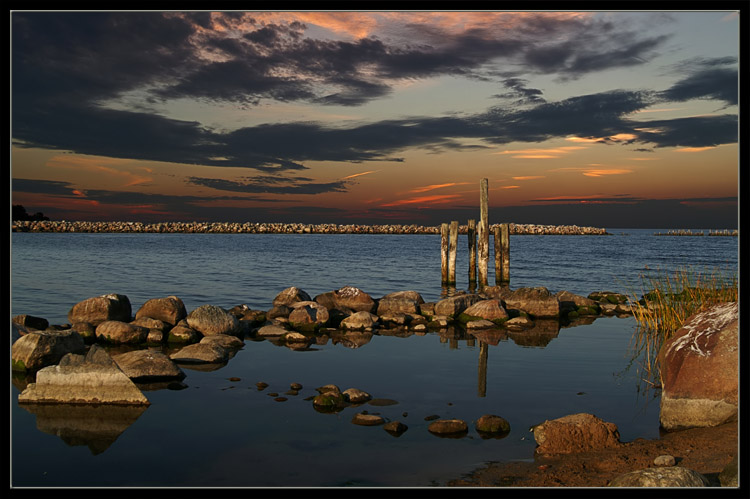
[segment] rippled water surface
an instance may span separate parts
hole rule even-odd
[[[613,317],[574,327],[553,328],[530,335],[502,335],[483,342],[462,331],[432,332],[422,335],[377,333],[356,347],[333,334],[303,351],[251,339],[225,366],[211,371],[185,367],[185,390],[155,389],[144,392],[152,404],[142,413],[116,415],[31,412],[14,403],[23,383],[16,380],[12,389],[12,485],[17,486],[173,486],[199,487],[296,486],[439,486],[490,461],[533,458],[534,444],[529,425],[575,412],[589,412],[617,424],[623,441],[658,436],[658,393],[644,389],[627,350],[635,327],[634,319]],[[376,297],[398,290],[418,290],[427,302],[441,298],[439,235],[34,234],[16,232],[12,235],[11,313],[43,316],[53,323],[67,323],[67,311],[78,301],[105,293],[127,294],[135,312],[147,299],[177,294],[190,310],[207,303],[229,308],[242,303],[267,311],[276,293],[293,284],[314,296],[350,284]],[[639,275],[648,268],[666,270],[684,267],[735,272],[738,262],[736,237],[699,237],[653,236],[654,230],[609,229],[611,236],[511,236],[511,287],[544,286],[554,292],[565,289],[583,295],[600,290],[627,292],[640,289]],[[472,421],[484,414],[500,414],[511,423],[511,433],[503,439],[483,439],[473,430],[458,440],[430,435],[425,417],[433,414]],[[393,405],[351,407],[334,414],[318,413],[307,398],[316,393],[313,388],[329,383],[366,390],[375,397],[395,401]],[[397,438],[380,428],[352,425],[351,416],[363,410],[405,423],[409,429]],[[457,260],[458,287],[466,289],[468,270],[467,243],[462,237]],[[293,381],[305,386],[298,395],[284,395]],[[256,388],[258,380],[270,384],[264,391]],[[275,401],[274,391],[288,400]]]

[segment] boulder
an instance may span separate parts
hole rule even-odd
[[[434,309],[434,315],[443,316],[449,316],[456,317],[461,313],[472,305],[482,300],[480,296],[475,294],[458,294],[441,300],[436,303]]]
[[[634,471],[620,475],[613,479],[608,485],[610,487],[707,487],[709,483],[706,477],[699,473],[683,467],[675,466],[676,467],[658,468],[650,468]]]
[[[328,323],[329,317],[328,309],[316,302],[312,301],[303,301],[292,304],[292,312],[288,315],[288,320],[291,327],[300,331],[314,331],[324,326]]]
[[[401,314],[420,314],[420,305],[425,303],[421,295],[415,291],[408,290],[391,293],[383,296],[378,302],[376,314],[379,316]]]
[[[510,425],[507,420],[499,416],[488,414],[482,416],[476,421],[475,426],[476,430],[481,434],[494,435],[507,435],[510,431]]]
[[[169,297],[151,299],[145,302],[137,312],[135,318],[138,319],[145,317],[159,320],[174,326],[183,319],[187,317],[187,312],[184,304],[181,299],[175,296],[167,296]]]
[[[322,294],[315,297],[315,301],[330,310],[335,309],[341,310],[345,312],[350,311],[355,312],[362,311],[371,312],[375,311],[376,303],[370,295],[358,288],[350,286],[345,286],[338,290]]]
[[[480,330],[492,328],[496,328],[497,324],[491,321],[483,319],[476,320],[471,320],[465,323],[467,330]]]
[[[372,329],[376,324],[378,320],[378,316],[365,311],[360,311],[353,314],[341,321],[340,326],[343,329]]]
[[[115,320],[125,322],[132,320],[132,311],[130,302],[127,296],[118,294],[108,294],[100,296],[89,298],[74,305],[68,313],[68,320],[70,323],[83,322],[88,322],[96,326],[105,321],[110,320]]]
[[[108,343],[117,344],[140,344],[146,342],[149,334],[149,329],[144,327],[125,322],[114,320],[109,320],[101,323],[97,326],[95,332],[97,340],[103,341]]]
[[[214,334],[223,334],[238,335],[240,331],[239,322],[236,317],[220,307],[213,305],[202,305],[191,312],[186,319],[189,326],[203,335],[206,336]]]
[[[79,322],[72,324],[70,329],[78,333],[84,340],[88,344],[92,343],[96,341],[95,326],[87,322]]]
[[[311,301],[311,297],[304,291],[296,287],[289,287],[280,292],[274,299],[272,303],[274,307],[280,306],[282,305],[289,306],[294,303],[302,301]]]
[[[608,448],[615,448],[622,445],[619,439],[619,432],[615,424],[606,422],[590,414],[580,413],[552,420],[548,420],[532,428],[535,440],[538,445],[536,454],[568,454]]]
[[[560,303],[560,307],[561,313],[567,313],[574,312],[579,315],[598,315],[601,309],[599,304],[595,301],[589,298],[574,294],[568,291],[560,291],[554,295]]]
[[[380,425],[386,423],[382,416],[371,414],[362,413],[358,413],[353,416],[352,421],[353,424],[365,426],[375,426]]]
[[[488,299],[479,301],[471,305],[460,314],[459,318],[462,322],[466,322],[481,319],[490,321],[496,324],[500,324],[508,320],[509,316],[507,312],[497,299]]]
[[[117,365],[102,347],[94,344],[86,355],[68,354],[61,359],[60,364],[46,367],[36,373],[36,383],[30,383],[18,398],[19,404],[28,403],[108,404],[135,405],[150,405],[149,401],[130,379]]]
[[[265,313],[266,320],[271,320],[279,318],[288,318],[288,317],[292,311],[292,308],[286,305],[276,305]]]
[[[159,319],[155,319],[150,317],[143,316],[134,320],[130,322],[130,324],[139,326],[147,328],[150,330],[156,330],[160,332],[164,333],[170,330],[174,325],[163,321]]]
[[[221,334],[212,335],[203,337],[199,342],[205,344],[214,344],[229,350],[237,350],[244,347],[244,341],[233,335]]]
[[[200,333],[189,326],[186,320],[182,319],[179,323],[169,330],[167,340],[170,343],[181,343],[186,344],[195,343],[201,340],[202,336]]]
[[[46,319],[24,314],[25,315],[18,315],[12,318],[13,324],[20,326],[19,330],[23,330],[24,332],[29,329],[40,330],[44,330],[49,327],[49,323]]]
[[[218,344],[212,343],[198,343],[188,345],[178,351],[171,354],[170,359],[178,363],[195,364],[219,364],[226,363],[229,359],[229,351]]]
[[[167,355],[159,351],[148,349],[142,349],[111,356],[120,369],[131,379],[142,381],[146,381],[168,379],[176,379],[180,380],[186,377],[184,373]]]
[[[530,288],[526,287],[515,290],[504,299],[505,303],[506,309],[519,309],[525,311],[534,318],[557,318],[560,314],[560,303],[557,297],[549,292],[548,288],[540,287]]]
[[[361,390],[354,388],[350,388],[342,392],[344,397],[347,402],[356,404],[363,403],[368,401],[372,398],[370,394]]]
[[[283,336],[288,333],[288,330],[280,325],[270,323],[263,326],[256,331],[256,335],[262,337],[278,337]]]
[[[57,363],[68,353],[75,353],[80,354],[84,352],[86,347],[82,337],[73,330],[65,331],[43,331],[31,332],[21,337],[12,344],[11,353],[11,365],[13,371],[35,371]]]
[[[465,421],[458,419],[440,419],[432,422],[428,427],[428,432],[438,435],[448,435],[453,436],[458,435],[462,435],[468,432],[468,426]]]
[[[404,424],[399,421],[393,421],[386,423],[383,427],[388,433],[394,436],[399,436],[407,430],[408,426]]]
[[[739,351],[738,342],[738,306],[736,302],[716,305],[687,319],[683,327],[664,343],[659,353],[660,374],[662,386],[660,409],[660,421],[663,428],[667,430],[714,426],[737,420],[738,412]]]

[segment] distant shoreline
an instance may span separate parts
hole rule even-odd
[[[58,221],[13,221],[12,232],[64,232],[97,233],[238,233],[261,234],[424,234],[440,234],[440,226],[403,225],[393,224],[376,225],[350,224],[345,225],[337,224],[270,223],[232,222],[166,222],[160,223],[116,222]],[[574,225],[542,225],[509,223],[510,233],[518,235],[610,235],[604,228],[590,227],[582,227]],[[459,233],[466,234],[467,225],[459,226]]]

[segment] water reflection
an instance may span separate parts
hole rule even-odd
[[[70,446],[87,446],[94,456],[107,450],[124,431],[134,423],[148,407],[142,406],[91,405],[56,404],[19,404],[19,406],[36,416],[36,427],[42,432],[57,436]]]

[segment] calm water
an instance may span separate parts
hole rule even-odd
[[[534,442],[528,426],[575,412],[589,412],[618,425],[622,441],[658,437],[658,394],[645,389],[627,351],[635,326],[633,318],[601,318],[587,325],[497,337],[486,350],[486,369],[482,369],[480,341],[460,331],[414,335],[377,334],[356,349],[334,335],[301,352],[266,341],[250,341],[223,367],[213,370],[185,368],[185,390],[154,389],[144,392],[152,403],[144,412],[119,414],[30,412],[14,403],[24,383],[16,380],[11,390],[12,486],[133,487],[372,486],[439,486],[490,461],[533,458]],[[428,302],[441,298],[439,236],[329,235],[109,234],[47,234],[13,233],[11,251],[11,313],[38,315],[54,323],[67,323],[67,311],[78,301],[105,293],[127,294],[135,312],[147,299],[177,294],[190,310],[207,303],[229,308],[242,303],[267,311],[276,293],[293,284],[313,295],[353,285],[377,298],[392,291],[417,290]],[[511,241],[511,287],[539,286],[586,295],[597,290],[640,291],[640,275],[646,268],[668,270],[689,266],[697,270],[737,271],[737,237],[653,237],[658,230],[609,229],[612,236],[512,236]],[[431,436],[423,417],[434,414],[471,421],[491,412],[509,420],[513,431],[503,439],[483,439],[472,429],[460,440]],[[313,388],[329,383],[366,390],[375,397],[394,400],[396,405],[351,407],[334,414],[318,413],[306,398],[316,393]],[[352,425],[352,415],[363,410],[405,423],[409,430],[395,438],[381,428]],[[468,275],[466,239],[461,238],[457,262],[458,288],[467,287]],[[285,393],[293,381],[305,386],[299,394],[277,403],[269,392]],[[260,380],[270,385],[261,392],[254,385]]]

